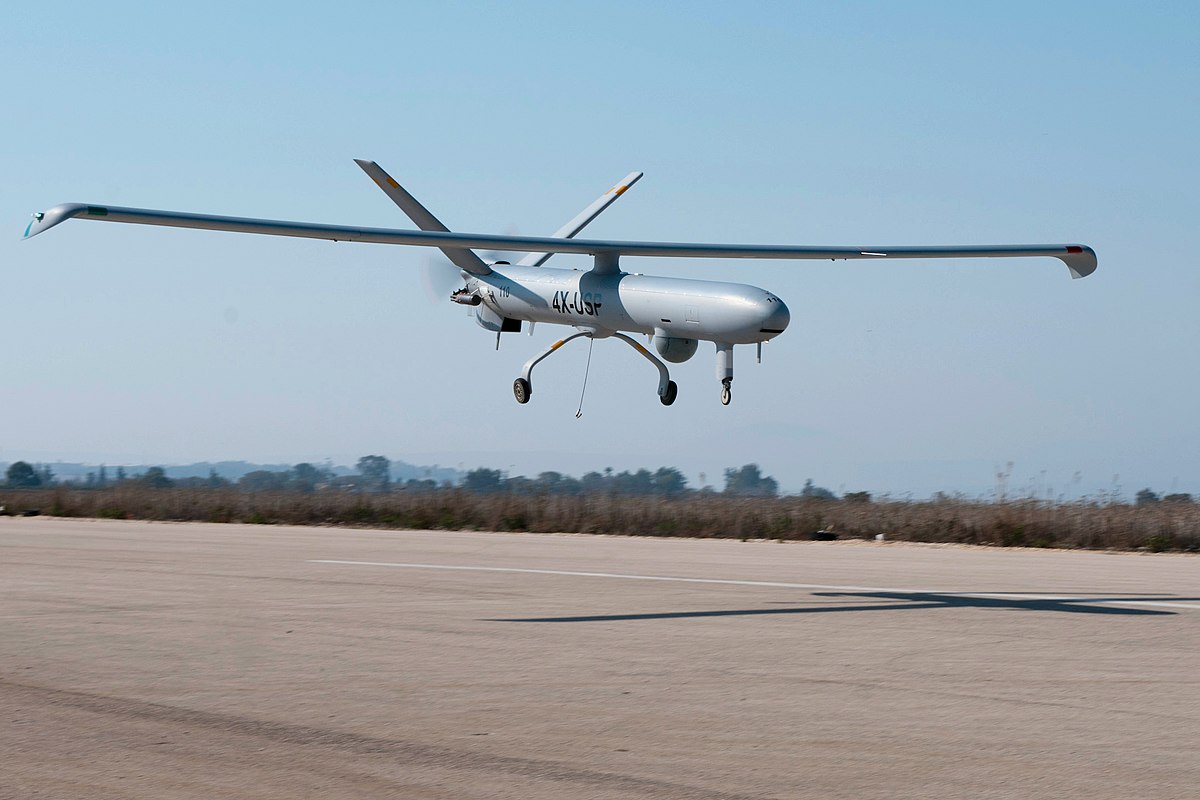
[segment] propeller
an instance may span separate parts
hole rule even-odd
[[[452,292],[464,286],[464,282],[458,267],[445,258],[438,256],[429,256],[422,261],[420,273],[422,285],[426,295],[432,304],[443,304],[447,302]]]
[[[421,277],[423,288],[431,303],[438,304],[444,303],[452,292],[463,287],[465,283],[459,267],[446,258],[439,255],[432,255],[425,258],[421,265]],[[502,251],[478,251],[477,254],[482,261],[489,265],[499,262],[506,263],[514,263],[513,258],[522,254]],[[504,232],[509,235],[520,235],[515,226],[508,226]]]

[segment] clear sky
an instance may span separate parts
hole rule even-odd
[[[792,491],[808,477],[835,490],[985,492],[1011,461],[1010,487],[1073,494],[1152,488],[1200,493],[1200,260],[1195,243],[1200,212],[1200,6],[1194,3],[481,3],[66,3],[18,4],[0,26],[0,66],[7,77],[0,150],[4,337],[0,338],[0,459],[169,463],[235,458],[280,463],[381,453],[400,460],[527,473],[670,465],[720,486],[722,468],[755,461]],[[548,234],[631,169],[647,176],[588,229],[595,237],[812,244],[967,244],[1083,241],[1099,252],[1099,272],[1075,282],[1057,260],[892,263],[624,260],[626,270],[748,282],[774,291],[791,306],[792,324],[755,365],[752,348],[739,348],[733,405],[720,406],[711,345],[673,371],[681,392],[673,408],[659,406],[653,369],[619,342],[596,342],[583,418],[575,417],[588,347],[578,342],[539,366],[534,401],[518,407],[509,390],[524,361],[569,329],[540,326],[533,336],[506,336],[501,349],[456,306],[428,302],[419,276],[425,250],[73,222],[26,243],[19,240],[30,212],[72,201],[389,227],[410,226],[350,159],[375,158],[454,229]],[[581,257],[556,256],[550,266],[585,266]]]

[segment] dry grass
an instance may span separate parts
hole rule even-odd
[[[58,488],[39,490],[0,490],[0,502],[13,514],[28,509],[59,516],[279,524],[371,526],[388,528],[602,533],[623,535],[739,538],[810,539],[817,531],[833,529],[839,537],[872,539],[883,533],[888,540],[1070,548],[1200,551],[1200,504],[1162,502],[1139,506],[1115,503],[1050,503],[1042,501],[987,503],[961,500],[857,503],[796,498],[742,498],[719,495],[691,495],[676,499],[594,495],[490,495],[451,490],[378,494],[318,493],[251,493],[235,489],[152,489],[131,485],[97,490]]]

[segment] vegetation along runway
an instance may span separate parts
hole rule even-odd
[[[416,532],[0,517],[0,797],[178,798],[373,797],[440,798],[1077,798],[1194,798],[1200,790],[1200,670],[1200,556],[1017,550],[881,543],[791,543],[452,532]]]

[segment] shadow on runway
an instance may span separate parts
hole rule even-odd
[[[983,597],[950,593],[870,592],[812,592],[815,597],[857,598],[893,601],[881,604],[827,605],[775,608],[735,609],[576,616],[494,619],[485,621],[510,622],[594,622],[702,618],[736,616],[756,616],[878,611],[908,611],[922,609],[957,608],[979,608],[1024,611],[1133,616],[1173,616],[1179,612],[1167,610],[1134,608],[1126,605],[1111,605],[1107,603],[1160,602],[1178,602],[1200,600],[1196,598],[1123,596],[1111,597],[1048,599],[1039,596],[1028,599]]]

